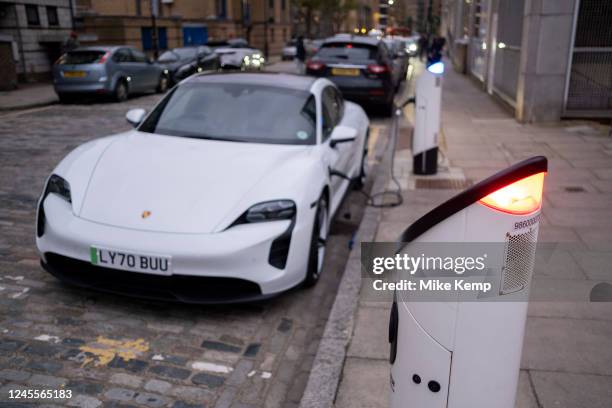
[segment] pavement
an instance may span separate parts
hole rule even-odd
[[[29,84],[19,84],[19,88],[9,91],[0,91],[0,112],[38,107],[53,104],[59,101],[51,83],[33,83]]]
[[[89,140],[130,129],[124,117],[126,110],[137,107],[151,109],[161,96],[150,95],[131,98],[124,103],[96,102],[62,104],[0,113],[0,290],[0,407],[33,401],[8,400],[9,389],[60,389],[73,391],[72,399],[47,401],[48,406],[106,407],[239,408],[271,407],[290,408],[299,404],[350,250],[349,243],[361,220],[366,200],[359,192],[350,191],[331,227],[324,269],[317,285],[311,289],[298,288],[269,301],[243,305],[221,306],[198,306],[139,300],[73,288],[60,283],[40,267],[34,241],[36,203],[46,178],[60,159],[77,146]],[[372,143],[376,144],[378,130],[385,127],[385,119],[375,119]]]
[[[608,408],[612,406],[612,305],[608,303],[590,303],[587,292],[598,282],[612,282],[612,138],[608,136],[609,128],[596,123],[571,121],[538,125],[522,125],[468,77],[447,70],[444,80],[441,147],[443,154],[440,172],[435,178],[452,179],[468,183],[476,182],[521,159],[541,154],[549,158],[549,173],[546,179],[542,220],[540,224],[539,242],[555,244],[566,249],[544,263],[536,265],[532,294],[527,321],[516,404],[517,408]],[[335,391],[335,408],[387,408],[389,404],[389,348],[387,337],[390,303],[372,301],[363,285],[348,326],[350,332],[339,376],[327,381],[340,384]],[[404,204],[399,207],[381,210],[374,240],[393,242],[407,226],[446,199],[456,194],[461,190],[426,188],[411,173],[410,132],[405,128],[401,133],[395,164],[395,173],[403,187]],[[538,290],[555,292],[555,297],[538,296]],[[412,108],[406,108],[405,113],[410,120],[413,116]],[[313,403],[302,405],[311,407],[331,405]],[[312,371],[311,380],[320,373]]]

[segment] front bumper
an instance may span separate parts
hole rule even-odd
[[[36,241],[43,267],[58,278],[72,284],[118,293],[150,298],[157,298],[195,303],[209,303],[247,301],[268,297],[300,284],[305,276],[312,223],[306,213],[293,223],[289,220],[254,224],[238,225],[219,233],[199,234],[165,233],[119,228],[90,221],[74,216],[70,203],[50,194],[43,203],[44,220],[44,232]],[[133,253],[168,255],[172,256],[172,274],[168,276],[104,268],[90,264],[90,246],[106,248]],[[274,267],[270,257],[279,249],[279,242],[290,228],[289,241],[280,242],[288,246],[284,268]]]
[[[272,297],[276,294],[263,294],[259,285],[253,282],[242,279],[175,275],[169,276],[162,276],[130,272],[96,266],[91,263],[51,253],[45,253],[46,262],[41,260],[42,267],[48,272],[63,282],[85,288],[116,294],[148,299],[171,301],[176,301],[184,303],[205,304],[234,303],[255,301]]]

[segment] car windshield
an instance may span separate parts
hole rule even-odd
[[[106,51],[100,50],[84,50],[80,51],[71,51],[63,55],[58,62],[60,64],[68,64],[72,65],[85,64],[90,64],[98,62],[106,53]]]
[[[194,58],[196,54],[196,48],[178,48],[170,51],[166,51],[159,57],[158,61],[162,62],[166,62],[175,61],[181,59]]]
[[[269,86],[231,83],[189,83],[177,87],[153,111],[139,129],[144,132],[203,139],[260,143],[287,144],[295,144],[299,145],[314,144],[316,139],[316,112],[314,99],[309,92]]]
[[[159,62],[166,62],[177,61],[179,58],[177,54],[172,51],[166,51],[160,55],[158,59]]]
[[[349,43],[325,43],[319,50],[317,54],[323,58],[334,58],[350,60],[366,60],[375,59],[376,55],[376,48],[365,44]]]

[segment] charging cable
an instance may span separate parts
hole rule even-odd
[[[394,162],[399,132],[399,119],[401,115],[401,108],[410,103],[414,103],[416,98],[410,98],[394,111],[393,118],[390,131],[391,135],[390,144],[391,152],[390,167],[390,177],[396,188],[392,190],[385,190],[377,193],[369,194],[361,190],[358,191],[367,198],[366,205],[379,208],[386,208],[397,207],[403,203],[403,199],[401,185],[395,175],[394,166]],[[329,171],[330,176],[336,176],[354,182],[355,179],[349,177],[345,174],[330,168]],[[387,197],[391,197],[393,199],[384,199]]]

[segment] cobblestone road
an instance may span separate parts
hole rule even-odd
[[[352,192],[333,223],[325,269],[318,285],[311,289],[297,289],[270,301],[250,305],[205,307],[144,301],[81,290],[62,285],[41,269],[35,250],[34,231],[36,202],[46,176],[63,156],[82,142],[129,128],[123,116],[130,107],[151,107],[160,97],[153,95],[136,98],[121,104],[59,105],[0,116],[0,405],[7,407],[9,390],[46,388],[72,390],[72,399],[47,401],[48,406],[113,407],[141,406],[160,407],[297,407],[349,251],[348,244],[363,212],[364,198]]]

